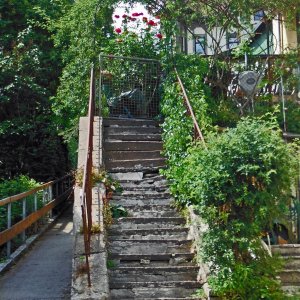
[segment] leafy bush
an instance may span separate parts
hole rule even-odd
[[[286,101],[285,105],[286,109],[286,121],[287,131],[290,132],[295,133],[299,133],[300,135],[300,106],[297,102],[289,100],[290,101]],[[284,124],[282,110],[282,104],[281,106],[281,112],[279,116],[278,117],[278,121],[281,127],[283,128]]]
[[[283,299],[275,276],[279,263],[273,264],[278,259],[268,257],[261,247],[260,240],[264,231],[271,226],[274,219],[287,211],[290,198],[290,191],[297,168],[296,146],[292,144],[286,145],[281,138],[279,127],[273,117],[268,120],[246,118],[239,122],[236,128],[227,130],[222,134],[211,133],[207,135],[207,150],[200,144],[186,144],[184,149],[179,149],[174,140],[174,145],[167,138],[165,153],[178,151],[176,156],[168,156],[169,171],[165,172],[171,183],[171,190],[182,205],[194,205],[196,211],[209,228],[203,237],[201,258],[211,264],[210,284],[215,292],[224,299]],[[165,133],[164,138],[176,134],[181,116],[177,114],[176,122],[169,124],[171,118],[167,118],[168,129],[172,132]],[[181,135],[180,142],[185,141]],[[186,139],[188,135],[182,132]]]
[[[193,143],[193,139],[194,129],[192,120],[188,113],[181,90],[174,72],[172,69],[163,83],[163,95],[161,111],[165,118],[163,125],[164,154],[168,159],[167,163],[170,168],[165,170],[165,175],[173,180],[180,178],[180,168],[184,158],[187,156],[187,150]],[[210,94],[209,88],[204,85],[204,79],[205,74],[208,70],[208,61],[198,56],[177,55],[176,58],[176,67],[183,82],[196,116],[198,123],[202,129],[210,128],[211,120],[208,116],[208,104],[211,100],[208,95]],[[178,201],[180,195],[174,193]],[[179,173],[175,176],[172,176],[171,173]]]
[[[17,177],[12,180],[4,180],[0,181],[0,199],[8,197],[27,191],[39,186],[39,183],[25,175],[20,175],[22,176]],[[17,202],[12,204],[12,224],[13,224],[20,220],[22,215],[22,202]],[[7,206],[0,207],[0,231],[6,229],[7,223],[7,208]],[[27,210],[32,209],[33,205],[33,196],[28,196],[27,199]]]

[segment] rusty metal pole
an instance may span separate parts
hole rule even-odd
[[[89,261],[88,257],[89,255],[90,249],[88,249],[88,235],[89,235],[87,231],[87,226],[85,210],[83,203],[81,206],[82,213],[83,225],[84,242],[85,252],[85,256],[87,272],[88,286],[91,287],[90,269]]]

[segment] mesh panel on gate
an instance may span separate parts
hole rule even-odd
[[[109,115],[112,117],[143,118],[153,118],[159,114],[159,92],[160,70],[160,65],[158,61],[154,60],[138,58],[107,56],[100,56],[100,74],[102,106],[106,106],[109,110]]]

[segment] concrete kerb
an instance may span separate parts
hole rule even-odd
[[[37,234],[33,235],[26,239],[25,243],[19,247],[11,254],[10,258],[0,264],[0,274],[4,273],[6,271],[11,267],[25,254],[29,251],[34,244],[47,230],[51,228],[55,222],[61,215],[71,204],[72,203],[67,203],[59,212],[58,214],[53,217],[46,220],[46,224],[43,225]]]
[[[74,242],[72,268],[72,282],[71,299],[92,299],[103,300],[109,298],[108,273],[107,266],[107,259],[106,242],[104,236],[104,226],[102,213],[103,211],[103,203],[102,198],[105,191],[102,186],[93,188],[92,219],[93,224],[99,225],[101,232],[91,236],[91,252],[89,259],[92,286],[88,288],[87,275],[81,267],[85,265],[84,246],[83,234],[81,233],[82,223],[80,200],[80,187],[75,187],[74,216]]]
[[[196,251],[198,254],[200,250],[199,247],[201,245],[203,233],[207,230],[207,226],[195,212],[192,206],[189,206],[188,208],[190,220],[190,227],[189,232],[190,238],[194,240],[194,246],[196,249]],[[215,297],[212,292],[208,284],[208,277],[210,273],[209,266],[205,263],[198,260],[197,262],[199,267],[199,271],[198,273],[197,280],[202,284],[202,288],[208,300],[216,300],[219,299]]]

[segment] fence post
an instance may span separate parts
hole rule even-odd
[[[59,191],[59,185],[58,187],[59,183],[60,182],[56,182],[56,187],[55,185],[56,189],[55,188],[56,192],[56,199],[58,197]]]
[[[35,193],[34,196],[34,211],[35,213],[38,209],[38,202],[37,193]],[[38,226],[37,222],[35,222],[34,227],[34,232],[36,233],[38,230]]]
[[[11,228],[11,213],[12,203],[8,203],[7,208],[7,229]],[[11,254],[11,241],[8,241],[7,244],[7,257],[9,258]]]
[[[51,184],[48,188],[48,202],[52,201],[52,197],[53,193],[52,189],[52,185]],[[53,210],[51,209],[49,212],[49,218],[52,218],[53,214]]]
[[[22,199],[22,219],[24,220],[26,217],[26,197]],[[22,242],[25,242],[26,238],[26,231],[25,229],[22,233]]]

